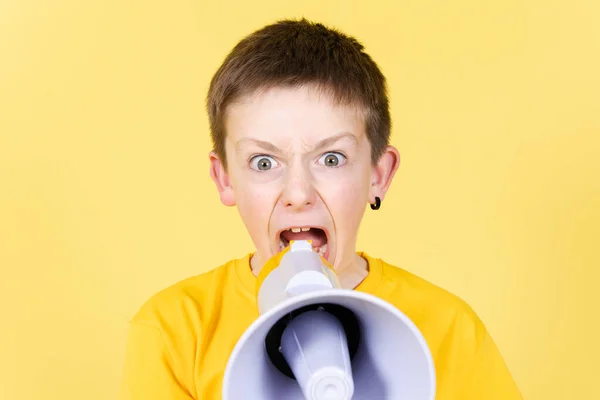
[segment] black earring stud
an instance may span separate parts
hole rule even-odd
[[[381,199],[379,197],[375,197],[375,204],[370,204],[370,206],[372,210],[376,210],[380,209],[381,203]]]

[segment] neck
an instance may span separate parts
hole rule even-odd
[[[347,263],[335,268],[335,271],[338,278],[343,289],[348,289],[353,290],[367,277],[369,270],[368,265],[366,260],[357,254],[355,254],[353,258]],[[252,271],[255,276],[258,276],[263,264],[255,253],[250,260],[250,264]]]

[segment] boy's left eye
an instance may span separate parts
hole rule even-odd
[[[319,160],[319,164],[326,166],[333,167],[338,167],[344,164],[346,160],[345,156],[339,153],[335,152],[328,152],[330,153],[325,153]]]

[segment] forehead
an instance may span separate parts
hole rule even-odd
[[[243,97],[229,105],[225,118],[225,126],[228,140],[235,142],[247,137],[274,142],[280,142],[298,140],[308,143],[312,143],[343,132],[354,134],[359,142],[365,134],[365,116],[361,108],[352,105],[338,104],[330,94],[309,86],[303,87],[277,87],[266,90],[262,90]]]

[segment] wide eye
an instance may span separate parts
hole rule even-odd
[[[250,165],[252,169],[259,171],[266,171],[272,169],[278,165],[277,161],[271,157],[264,155],[259,155],[254,157],[250,161]]]
[[[319,160],[319,164],[324,165],[330,167],[338,167],[344,164],[346,160],[345,156],[339,153],[333,152],[328,152],[330,153],[325,153]]]

